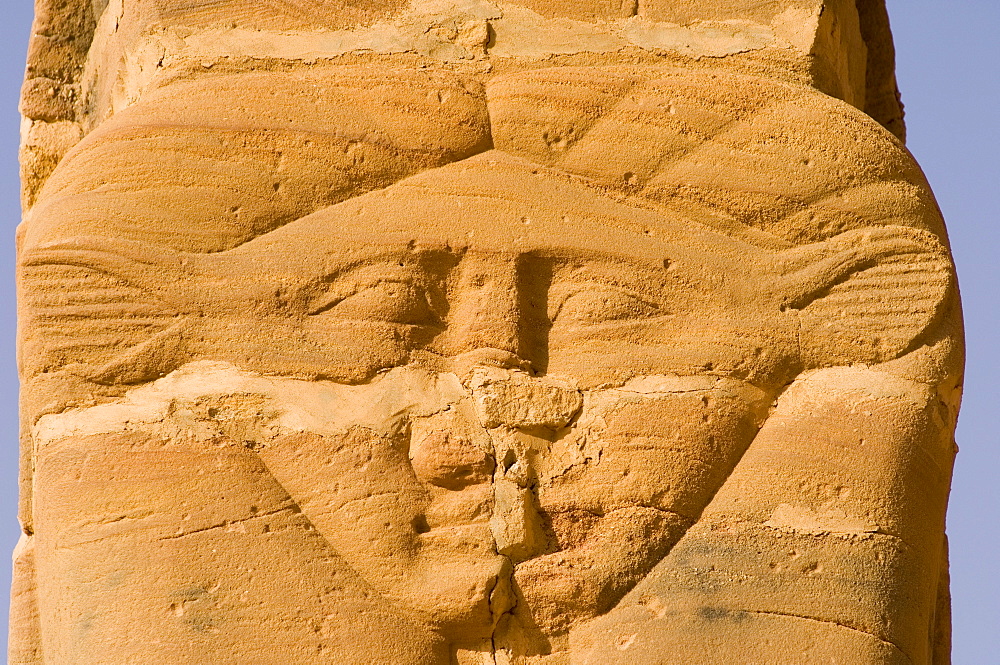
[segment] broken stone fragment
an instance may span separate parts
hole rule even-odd
[[[507,556],[516,563],[527,559],[544,551],[548,542],[543,531],[536,499],[531,491],[511,481],[500,479],[494,485],[494,513],[490,520],[490,525],[499,553]]]
[[[502,426],[513,428],[541,427],[555,429],[564,427],[570,423],[583,405],[582,393],[568,385],[546,377],[537,379],[522,373],[495,372],[488,369],[476,370],[467,384],[473,393],[476,406],[482,425],[487,428]]]

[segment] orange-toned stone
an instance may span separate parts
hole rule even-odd
[[[799,663],[946,665],[948,657],[947,557],[943,530],[962,366],[960,308],[943,222],[926,181],[904,146],[884,7],[875,0],[502,2],[423,0],[408,3],[283,0],[40,0],[22,105],[25,219],[19,231],[20,360],[23,389],[22,541],[16,553],[10,662],[26,665],[162,663],[460,665]]]

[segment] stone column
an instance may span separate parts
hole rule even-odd
[[[15,556],[10,662],[18,665],[125,664],[648,665],[758,664],[947,665],[949,620],[944,524],[962,372],[961,311],[943,220],[924,177],[906,150],[887,15],[881,0],[525,0],[523,4],[469,0],[38,0],[22,106],[23,222],[18,231],[22,406],[21,541]]]

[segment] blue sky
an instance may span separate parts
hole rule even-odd
[[[1000,4],[992,0],[888,0],[897,49],[897,70],[907,114],[908,144],[928,175],[948,222],[964,302],[969,356],[964,403],[957,436],[959,448],[948,526],[951,543],[956,665],[984,665],[997,662],[1000,645],[1000,448],[996,382],[1000,381],[1000,222],[996,219],[1000,201],[1000,54],[995,31],[1000,24]],[[0,552],[0,587],[8,589],[10,577],[9,553],[16,542],[17,382],[14,358],[15,304],[13,280],[14,230],[19,218],[16,154],[19,122],[16,106],[32,13],[31,0],[3,0],[5,18],[0,23],[0,384]],[[0,620],[6,625],[6,603],[0,603]],[[0,645],[5,654],[6,633],[4,629]]]
[[[1000,50],[994,33],[1000,22],[1000,4],[989,0],[888,0],[897,49],[897,74],[907,112],[908,146],[925,170],[945,215],[957,266],[965,313],[968,358],[964,397],[957,435],[960,452],[957,460],[948,520],[950,541],[956,665],[997,664],[1000,641],[1000,533],[996,530],[1000,512],[1000,492],[997,487],[1000,463],[996,382],[1000,379],[1000,312],[1000,271],[996,254],[1000,248],[1000,224],[996,218],[1000,203]]]

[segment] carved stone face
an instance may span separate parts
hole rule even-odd
[[[91,537],[124,512],[156,537],[122,531],[153,558],[176,556],[182,561],[142,593],[173,598],[163,630],[179,642],[191,626],[247,640],[260,615],[272,622],[264,634],[335,653],[358,616],[374,616],[373,633],[406,635],[413,662],[439,662],[441,645],[483,652],[501,646],[520,658],[567,652],[570,631],[611,610],[697,521],[754,439],[783,389],[803,371],[842,364],[883,362],[901,355],[936,318],[950,283],[948,255],[930,232],[902,226],[873,226],[827,213],[835,230],[799,243],[737,222],[709,203],[697,209],[665,190],[672,166],[644,156],[709,153],[733,120],[703,101],[704,89],[675,73],[611,68],[592,73],[566,68],[496,80],[488,92],[435,73],[430,96],[409,77],[397,86],[407,98],[404,110],[427,122],[365,133],[342,150],[335,131],[294,148],[269,134],[276,162],[308,158],[335,172],[324,191],[312,181],[248,176],[246,209],[234,206],[213,247],[203,244],[200,223],[217,222],[212,191],[189,211],[191,221],[171,249],[148,241],[141,217],[177,212],[153,190],[118,238],[93,239],[97,221],[85,215],[108,190],[62,196],[59,175],[27,236],[23,278],[31,287],[26,357],[30,375],[62,370],[97,385],[147,384],[106,405],[40,417],[34,430],[40,498],[35,510],[51,535],[41,558],[50,569],[68,571],[99,549]],[[774,190],[794,191],[815,208],[823,182],[754,144],[731,168],[748,173],[767,161]],[[88,592],[63,599],[77,611],[110,617],[87,639],[111,639],[114,613]],[[652,147],[632,125],[655,127],[654,120],[684,125]],[[760,203],[787,232],[800,210],[781,200]],[[768,137],[777,112],[752,99],[732,114],[758,113]],[[627,127],[639,138],[607,160],[598,152]],[[103,488],[75,507],[52,500],[89,484]],[[279,204],[314,211],[272,230]],[[686,181],[712,180],[716,167],[694,159]],[[901,302],[884,302],[876,296],[886,283],[906,294]],[[192,553],[213,548],[218,531],[233,535],[204,561]],[[115,557],[96,557],[97,576],[113,574]],[[570,96],[595,95],[564,109],[553,90]],[[437,152],[407,148],[409,140],[446,146]],[[285,599],[254,602],[282,583]],[[525,105],[538,88],[547,91],[535,111]],[[440,131],[438,117],[459,118],[453,131]],[[485,96],[490,99],[490,136],[484,139]],[[40,284],[71,283],[71,297]],[[61,211],[79,226],[66,233]],[[353,150],[352,170],[336,171]],[[894,189],[865,189],[874,198]]]
[[[854,231],[815,246],[783,251],[764,250],[711,231],[623,207],[516,158],[488,152],[476,158],[359,198],[219,255],[184,255],[155,263],[157,273],[176,271],[158,298],[176,307],[171,354],[222,359],[236,365],[192,364],[146,399],[157,403],[149,435],[186,427],[176,414],[189,411],[224,446],[248,447],[337,555],[377,592],[458,645],[491,639],[520,654],[544,653],[562,642],[571,627],[607,611],[654,566],[696,520],[756,435],[781,387],[808,363],[813,310],[856,274],[908,256],[933,268],[942,259],[922,235],[900,229]],[[48,250],[51,260],[101,262],[121,278],[138,282],[150,264],[65,248]],[[334,379],[335,383],[269,379],[239,372],[238,368],[273,374],[300,373]],[[886,336],[861,353],[891,353],[909,341]],[[490,196],[459,197],[467,178]],[[864,335],[864,324],[843,334]]]

